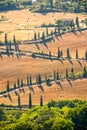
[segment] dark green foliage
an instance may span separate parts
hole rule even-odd
[[[79,58],[78,53],[78,49],[76,49],[76,59],[78,59]]]
[[[43,106],[43,99],[41,94],[40,99],[40,106]]]
[[[49,57],[51,60],[51,51],[49,51]]]
[[[20,99],[20,95],[18,93],[18,108],[21,109],[21,104]]]
[[[23,87],[23,79],[21,79],[21,87]]]
[[[77,16],[76,18],[76,23],[78,29],[79,27],[79,20]]]
[[[70,59],[70,51],[68,47],[67,50],[67,58]]]
[[[66,78],[69,78],[68,69],[66,67]]]
[[[14,89],[16,89],[16,83],[14,83]]]
[[[54,69],[54,80],[56,80],[56,71]]]
[[[29,109],[33,108],[32,107],[32,97],[30,92],[29,94]]]
[[[46,28],[46,35],[48,38],[48,28]]]
[[[45,35],[43,31],[42,36],[42,41],[45,41]]]
[[[61,52],[59,46],[58,48],[58,58],[59,60],[61,56]]]
[[[56,80],[59,80],[60,79],[58,69],[56,75]]]
[[[34,41],[38,40],[37,39],[37,36],[35,31],[34,33]]]
[[[73,80],[75,77],[74,72],[74,68],[71,68],[72,76]]]
[[[87,51],[85,51],[85,59],[87,62]]]
[[[29,87],[29,75],[27,75],[27,84]]]
[[[38,84],[41,84],[42,83],[41,76],[39,73],[38,78]]]
[[[10,89],[9,80],[7,82],[7,87],[6,88],[8,93]]]
[[[29,83],[30,81],[29,85],[32,85],[32,78],[30,74],[29,79]]]
[[[83,77],[86,78],[87,77],[87,73],[86,66],[84,66],[83,73]]]
[[[20,79],[18,77],[17,82],[18,88],[20,85]]]

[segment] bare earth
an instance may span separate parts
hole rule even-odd
[[[23,105],[28,105],[29,93],[31,92],[32,94],[32,99],[33,105],[39,105],[40,100],[40,96],[42,93],[43,99],[44,104],[45,104],[50,101],[53,100],[63,100],[61,99],[65,100],[70,99],[68,100],[73,99],[80,99],[87,100],[87,79],[81,79],[83,80],[77,79],[79,80],[71,81],[69,84],[69,82],[65,80],[60,82],[61,84],[61,86],[60,86],[54,82],[53,84],[52,82],[52,86],[50,86],[42,85],[43,91],[37,86],[33,87],[33,91],[34,92],[30,91],[28,87],[27,87],[20,92],[19,90],[17,91],[20,95],[21,103]],[[14,91],[13,94],[12,92],[8,98],[8,96],[4,97],[0,97],[0,103],[4,103],[8,105],[18,105],[17,100],[18,102],[18,98],[15,93]]]
[[[53,73],[55,68],[56,71],[58,69],[60,75],[65,75],[65,71],[67,67],[68,68],[70,73],[72,67],[74,68],[75,72],[82,71],[85,64],[87,67],[87,62],[85,61],[80,61],[80,63],[74,59],[71,64],[68,60],[63,61],[63,63],[59,61],[55,60],[50,60],[44,59],[34,58],[27,56],[15,57],[17,56],[7,56],[2,55],[0,59],[0,91],[6,89],[6,83],[8,79],[10,82],[10,87],[13,87],[14,82],[16,82],[18,77],[24,81],[25,83],[26,81],[27,74],[31,74],[33,78],[35,81],[37,73],[42,75],[40,76],[44,79],[46,73],[50,77]],[[28,38],[32,38],[34,31],[38,32],[38,31],[42,32],[44,29],[37,28],[43,23],[47,24],[51,23],[55,23],[55,20],[59,18],[60,19],[64,19],[68,18],[69,19],[71,18],[75,20],[77,14],[69,13],[63,14],[65,13],[49,13],[45,15],[31,13],[27,10],[23,10],[21,11],[11,11],[4,13],[0,13],[0,16],[4,15],[7,17],[9,22],[1,22],[0,25],[0,30],[5,32],[1,34],[0,35],[0,40],[4,40],[4,33],[8,33],[9,40],[12,39],[14,34],[15,34],[17,39],[20,40],[27,40]],[[19,94],[20,92],[21,99],[21,103],[26,105],[27,103],[28,105],[28,96],[30,92],[32,93],[33,103],[34,105],[39,104],[40,95],[42,94],[44,102],[45,103],[46,103],[51,100],[72,99],[86,99],[87,101],[87,79],[77,79],[79,80],[71,81],[71,85],[67,80],[61,81],[61,86],[57,85],[56,83],[52,83],[52,86],[50,86],[42,85],[43,91],[39,88],[36,86],[33,88],[35,92],[31,92],[27,86],[22,93],[18,90]],[[20,49],[23,51],[42,52],[47,53],[51,51],[53,55],[57,55],[58,47],[63,51],[63,56],[66,56],[66,49],[70,47],[70,53],[72,58],[75,58],[75,54],[76,48],[78,49],[79,53],[79,57],[84,58],[85,54],[85,50],[87,50],[87,31],[83,31],[83,32],[69,33],[65,34],[60,37],[56,37],[52,42],[46,43],[46,45],[42,44],[39,44],[38,47],[34,44],[30,45],[23,45],[25,44],[20,45]],[[0,103],[10,104],[13,105],[17,105],[17,97],[14,92],[10,94],[11,98],[10,100],[8,97],[0,97]],[[85,18],[87,18],[87,16],[85,15],[78,14],[79,20],[81,20]],[[0,46],[0,51],[4,49],[5,48]]]

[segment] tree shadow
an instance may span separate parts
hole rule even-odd
[[[58,60],[63,64],[63,60],[59,59]]]
[[[25,90],[23,88],[21,89],[24,94],[25,92]]]
[[[42,92],[44,92],[43,86],[40,84],[38,85],[39,89],[41,89]]]
[[[41,42],[43,43],[46,48],[48,48],[48,47],[46,43],[46,41]]]
[[[10,94],[8,92],[8,97],[11,102],[12,102],[12,99]]]
[[[34,94],[35,92],[32,86],[28,86],[29,90],[33,92]]]
[[[67,80],[71,87],[72,87],[72,83],[71,83],[70,79],[67,79]]]
[[[81,64],[80,60],[77,60],[77,61],[82,68],[82,62]]]
[[[72,60],[68,59],[69,62],[73,65],[73,64]]]
[[[36,46],[39,51],[40,49],[38,43],[35,43]]]
[[[16,92],[15,90],[15,95],[18,96],[17,90]]]
[[[56,84],[61,87],[61,88],[63,91],[63,87],[60,81],[55,81]]]

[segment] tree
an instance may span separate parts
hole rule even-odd
[[[68,47],[67,50],[67,58],[70,59],[70,51]]]
[[[34,33],[34,41],[36,41],[37,40],[36,33],[35,31]]]
[[[18,93],[18,108],[21,109],[20,99],[20,95]]]
[[[68,69],[66,67],[66,78],[69,78]]]
[[[17,82],[18,88],[20,85],[20,81],[18,77]]]
[[[16,89],[16,83],[14,83],[14,89]]]
[[[7,92],[9,92],[10,87],[9,83],[9,79],[7,82]]]
[[[42,83],[41,79],[41,75],[39,73],[38,78],[38,84],[41,84]]]
[[[46,35],[48,38],[48,28],[46,28]]]
[[[21,78],[21,87],[23,87],[23,80]]]
[[[74,68],[71,68],[72,76],[73,80],[75,78],[74,73]]]
[[[46,40],[45,39],[45,35],[43,31],[42,36],[42,41]]]
[[[49,51],[49,57],[51,60],[51,51]]]
[[[54,80],[56,80],[56,71],[54,69]]]
[[[61,56],[61,52],[59,46],[58,48],[58,58],[59,60]]]
[[[19,52],[19,46],[16,40],[15,34],[13,37],[13,41],[15,48],[16,53],[18,50]]]
[[[60,78],[59,77],[59,73],[57,69],[56,79],[59,80]]]
[[[87,51],[85,51],[85,59],[87,62]]]
[[[76,49],[76,59],[78,59],[78,49]]]
[[[78,29],[79,27],[79,20],[77,16],[76,18],[76,23]]]
[[[87,73],[86,66],[84,66],[83,73],[83,77],[86,78],[87,77]]]
[[[29,75],[27,75],[27,84],[29,87]]]
[[[30,81],[29,85],[32,85],[32,78],[30,74],[29,80],[30,78],[29,82]]]
[[[6,47],[6,52],[8,55],[9,51],[9,47],[8,42],[7,33],[5,33],[5,40],[4,40]]]
[[[38,39],[40,39],[40,32],[38,32]]]
[[[29,94],[29,109],[33,108],[32,107],[32,97],[30,92]]]
[[[40,106],[43,106],[43,99],[41,94],[40,99]]]

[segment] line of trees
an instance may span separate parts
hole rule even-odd
[[[30,110],[33,106],[32,99],[32,95],[33,94],[29,93],[28,98],[28,107]],[[17,94],[18,98],[18,108],[21,109],[22,108],[21,101],[20,94]],[[40,97],[40,101],[39,105],[42,106],[43,106],[43,98],[41,94]]]
[[[87,78],[87,70],[86,66],[84,66],[83,71],[80,73],[75,73],[74,68],[70,68],[72,69],[70,70],[69,71],[67,67],[65,71],[65,76],[60,77],[62,76],[60,75],[58,70],[54,70],[54,72],[51,79],[50,77],[49,79],[49,75],[48,77],[46,74],[44,79],[42,79],[40,74],[36,75],[36,81],[33,81],[33,79],[31,75],[27,75],[26,83],[23,82],[23,80],[18,78],[17,81],[17,82],[16,84],[15,82],[13,87],[10,86],[9,80],[8,80],[6,85],[6,89],[5,94],[7,92],[8,93],[13,90],[21,89],[26,86],[28,86],[30,89],[30,91],[33,86],[34,85],[38,85],[38,87],[41,87],[42,82],[43,83],[47,83],[45,84],[49,86],[51,83],[51,81],[56,81],[56,82],[62,79],[70,79],[83,78]]]

